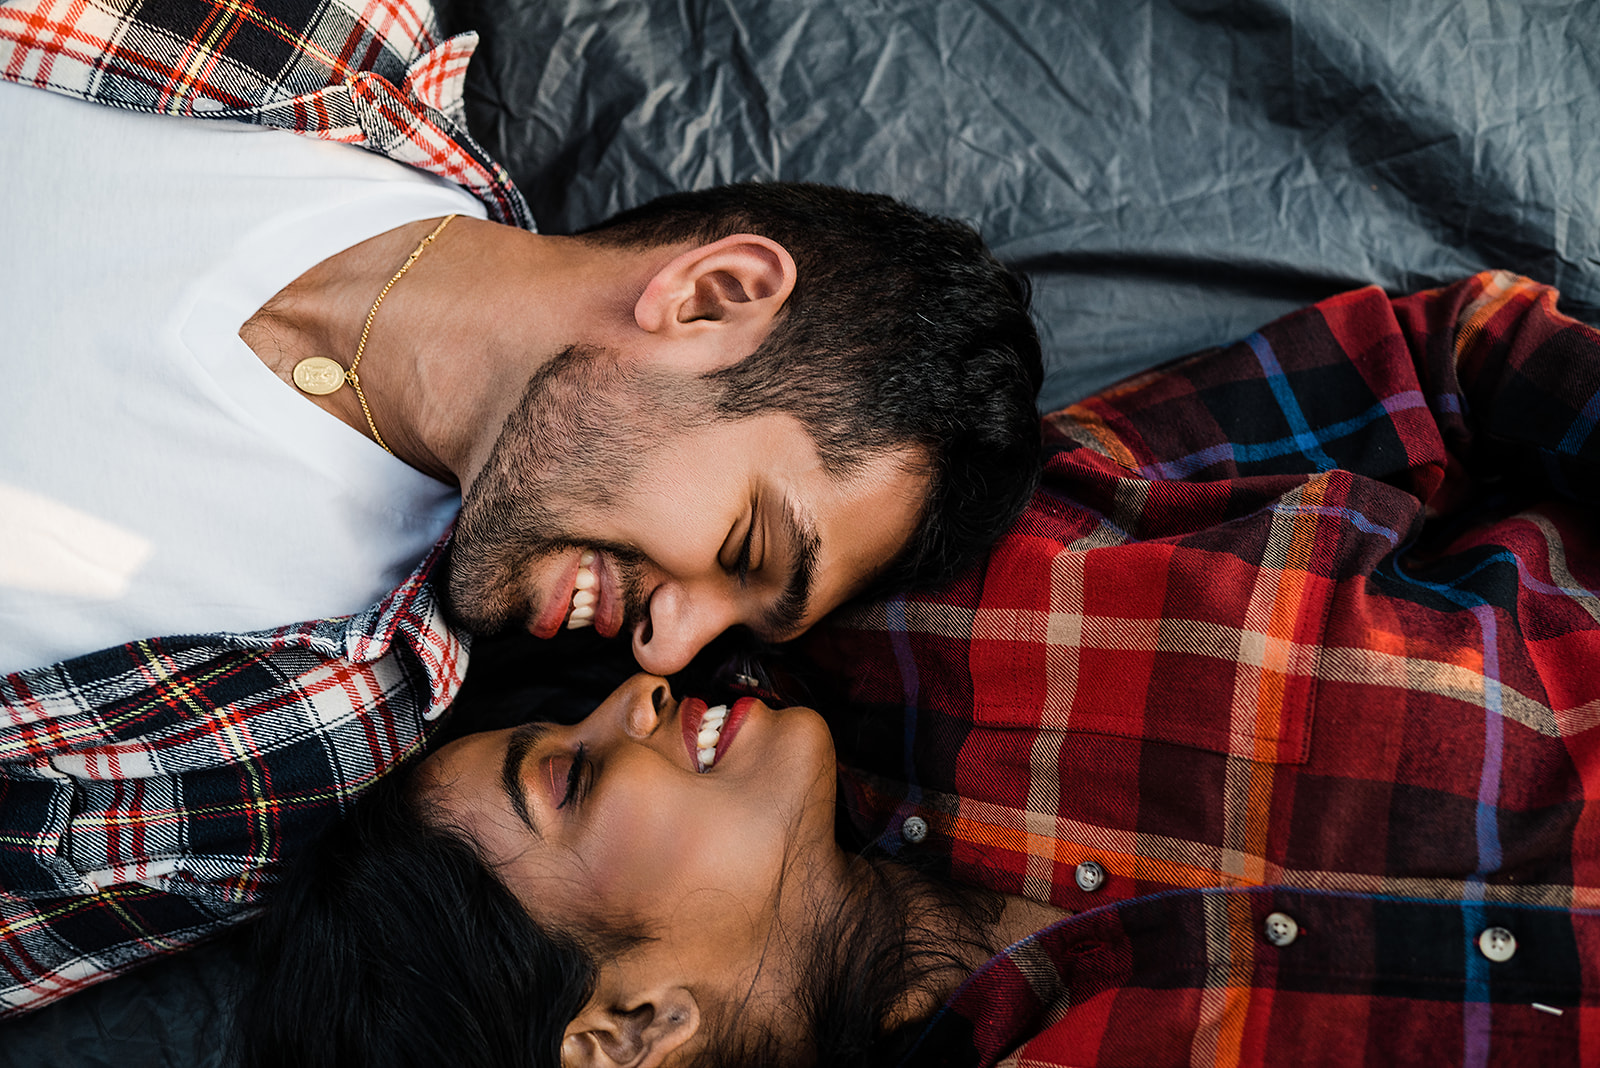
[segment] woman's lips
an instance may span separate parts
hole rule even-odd
[[[696,697],[685,697],[679,706],[680,732],[692,764],[698,768],[698,748],[697,740],[705,713],[708,707],[704,701]]]
[[[733,703],[716,748],[716,762],[720,762],[742,725],[760,702],[754,697],[742,697]]]
[[[730,706],[715,706],[724,711],[719,725],[716,716],[703,700],[689,696],[680,707],[680,729],[686,749],[695,768],[702,773],[710,770],[719,764],[743,724],[759,702],[754,698],[744,696]],[[708,749],[712,750],[710,760],[704,759],[703,753]]]

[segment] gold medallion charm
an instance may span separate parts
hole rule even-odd
[[[345,370],[336,360],[322,356],[312,356],[299,361],[293,369],[293,383],[304,393],[320,396],[336,393],[346,383]]]
[[[321,396],[335,393],[348,381],[352,386],[374,440],[387,452],[394,454],[377,429],[357,371],[362,360],[374,320],[387,295],[445,228],[456,216],[451,214],[444,217],[434,229],[416,247],[404,263],[382,288],[369,309],[348,372],[332,358],[320,356],[307,357],[296,364],[292,376],[295,385],[304,393]]]

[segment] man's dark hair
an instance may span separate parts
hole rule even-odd
[[[886,196],[804,183],[751,183],[669,195],[615,216],[585,233],[592,240],[628,247],[709,241],[737,233],[755,233],[783,244],[795,261],[798,279],[781,317],[761,346],[744,361],[706,376],[719,389],[715,412],[728,419],[781,410],[805,424],[829,472],[844,473],[868,457],[911,444],[926,451],[930,489],[917,532],[876,586],[897,590],[945,583],[978,558],[1004,533],[1032,496],[1040,465],[1041,439],[1036,400],[1043,376],[1039,344],[1029,313],[1029,282],[997,261],[973,227],[926,214]]]

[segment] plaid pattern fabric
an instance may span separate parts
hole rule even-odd
[[[443,542],[404,584],[365,613],[265,632],[152,639],[0,678],[0,1016],[32,1009],[157,955],[175,951],[243,917],[273,877],[273,868],[387,771],[425,746],[465,675],[466,649],[446,623],[428,577],[443,553]]]
[[[466,68],[478,41],[475,32],[440,41],[433,8],[422,0],[308,0],[302,4],[252,3],[247,0],[0,0],[0,78],[108,105],[147,112],[241,121],[362,147],[457,182],[480,198],[496,221],[533,230],[529,208],[507,174],[467,133],[462,97]]]
[[[244,916],[282,859],[384,772],[423,747],[465,673],[465,646],[446,625],[428,580],[444,541],[408,581],[365,614],[254,634],[189,636],[140,642],[0,679],[0,1016],[34,1008],[152,957],[181,948]],[[439,41],[432,7],[410,0],[313,0],[299,5],[173,0],[0,0],[0,78],[113,106],[155,113],[245,121],[363,147],[460,183],[485,202],[493,219],[533,229],[527,206],[506,175],[467,135],[461,93],[476,34]]]
[[[1515,932],[1517,950],[1507,962],[1493,963],[1482,954],[1457,902],[1265,887],[1186,891],[1138,898],[1058,924],[990,962],[928,1027],[913,1062],[920,1065],[1123,1066],[1186,1068],[1193,1065],[1266,1064],[1301,1066],[1502,1064],[1520,1066],[1593,1065],[1594,989],[1600,921],[1592,910],[1492,905],[1476,921]],[[1299,935],[1283,948],[1268,943],[1261,932],[1274,913],[1296,918]]]
[[[949,1006],[922,1051],[987,1065],[1600,1064],[1600,683],[1600,433],[1600,334],[1557,313],[1553,289],[1496,272],[1394,302],[1373,288],[1342,295],[1274,323],[1241,342],[1163,367],[1047,417],[1047,475],[1029,510],[982,567],[946,590],[870,606],[834,623],[811,643],[867,717],[855,734],[904,734],[900,745],[840,750],[862,769],[845,798],[869,833],[920,816],[953,875],[1080,913],[990,965]],[[1513,932],[1519,947],[1509,962],[1490,961],[1477,940],[1495,926]],[[1262,924],[1272,911],[1298,919],[1300,936],[1282,949],[1265,941]],[[1107,877],[1087,890],[1074,877],[1085,862],[1099,863]]]

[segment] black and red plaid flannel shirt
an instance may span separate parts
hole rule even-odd
[[[460,686],[467,662],[465,643],[447,626],[429,576],[444,552],[439,546],[405,583],[365,613],[250,634],[192,636],[142,641],[0,678],[0,1016],[30,1010],[149,959],[181,949],[246,916],[284,857],[306,842],[378,778],[424,748]]]
[[[946,590],[868,607],[830,625],[812,641],[866,715],[839,728],[849,809],[888,845],[946,856],[953,876],[1069,909],[1077,915],[1014,947],[973,977],[932,1023],[917,1062],[1031,1065],[1600,1065],[1600,803],[1600,334],[1557,313],[1553,289],[1494,272],[1394,302],[1369,287],[1276,321],[1247,339],[1136,377],[1046,419],[1050,454],[1041,491],[985,565]]]
[[[247,914],[279,860],[396,763],[421,750],[465,673],[466,647],[445,621],[427,578],[443,550],[443,541],[406,582],[366,613],[254,634],[192,636],[144,641],[0,679],[0,1016],[34,1008],[155,956],[183,948]],[[432,7],[417,0],[312,0],[298,5],[178,0],[0,0],[0,78],[113,106],[156,113],[251,122],[373,150],[459,183],[485,202],[493,219],[532,228],[527,206],[504,172],[467,136],[460,94],[476,34],[439,41]]]
[[[248,122],[369,149],[462,185],[486,204],[491,219],[532,230],[532,216],[506,171],[483,151],[467,132],[462,94],[467,66],[479,39],[473,32],[440,41],[435,11],[427,0],[306,0],[302,3],[238,0],[0,0],[0,78],[116,107],[153,113]]]

